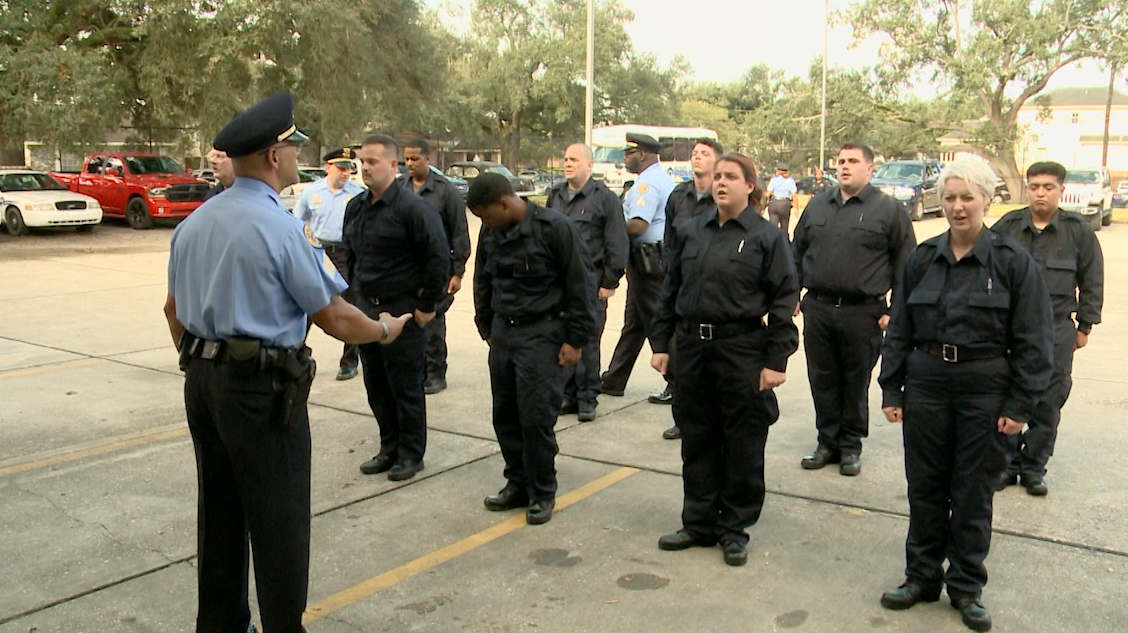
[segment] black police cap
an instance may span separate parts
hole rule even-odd
[[[785,163],[781,161],[780,161],[776,163],[776,169],[780,171],[789,171],[789,166]]]
[[[631,133],[626,133],[626,147],[629,149],[636,149],[655,154],[660,153],[661,149],[661,144],[651,136],[643,134]]]
[[[324,155],[323,162],[327,163],[336,160],[355,159],[357,155],[356,150],[350,147],[346,147],[342,148],[336,149]]]
[[[286,142],[298,144],[304,143],[309,139],[296,128],[293,119],[293,96],[288,92],[279,92],[267,97],[234,118],[216,135],[213,147],[226,153],[233,158],[249,155],[268,148],[277,143]]]

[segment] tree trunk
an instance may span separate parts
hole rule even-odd
[[[522,117],[520,111],[515,111],[511,120],[508,140],[508,146],[505,150],[505,154],[502,161],[509,169],[515,173],[519,172],[519,166]]]
[[[1010,193],[1012,202],[1026,204],[1026,189],[1022,174],[1017,165],[1015,154],[1013,150],[1002,150],[993,156],[988,156],[988,162],[1005,182]]]
[[[21,140],[6,136],[0,135],[0,165],[11,166],[25,166],[24,146]]]
[[[1115,93],[1115,82],[1119,69],[1119,65],[1113,64],[1110,68],[1110,80],[1106,103],[1104,123],[1101,165],[1107,167],[1107,162],[1110,137],[1109,134],[1110,128],[1111,110]]]

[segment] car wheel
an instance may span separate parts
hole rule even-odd
[[[1002,195],[1000,194],[995,194],[993,201],[994,204],[1000,204],[1004,203],[1004,199]]]
[[[923,205],[923,201],[920,197],[917,201],[913,207],[910,213],[910,217],[912,221],[919,221],[923,219],[924,209]]]
[[[87,224],[85,225],[81,225],[76,227],[76,232],[81,233],[89,233],[93,231],[94,225],[92,224]]]
[[[1101,222],[1102,226],[1110,226],[1112,222],[1112,209],[1110,208],[1108,212],[1107,216],[1102,215]]]
[[[28,234],[29,230],[24,221],[19,209],[13,206],[10,206],[6,209],[4,218],[7,231],[11,236],[24,236]]]
[[[126,218],[130,227],[136,230],[144,230],[151,229],[153,225],[152,217],[150,216],[148,208],[144,201],[140,198],[133,198],[128,204],[126,210]]]
[[[1089,222],[1094,232],[1100,231],[1103,223],[1102,219],[1102,215],[1099,209],[1095,214],[1090,217]]]

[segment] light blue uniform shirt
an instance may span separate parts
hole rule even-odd
[[[239,177],[222,195],[207,200],[174,230],[171,240],[167,286],[175,299],[177,318],[189,332],[202,339],[219,340],[241,335],[262,340],[270,347],[297,348],[305,338],[307,316],[325,308],[333,295],[347,290],[347,285],[321,247],[315,245],[311,230],[284,208],[276,192],[259,180]]]
[[[632,219],[640,219],[649,223],[647,230],[640,236],[634,238],[634,243],[643,244],[654,244],[662,242],[665,231],[665,208],[667,201],[675,186],[670,177],[659,163],[655,163],[639,174],[634,184],[625,196],[624,203],[625,218],[628,222]]]
[[[769,195],[773,198],[783,198],[790,199],[792,194],[798,193],[795,181],[790,177],[777,176],[772,177],[768,187]]]
[[[334,193],[328,184],[327,178],[322,178],[304,189],[293,211],[294,215],[311,226],[314,236],[319,240],[329,242],[341,242],[345,209],[349,200],[365,190],[349,179],[340,191]]]

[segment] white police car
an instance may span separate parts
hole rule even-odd
[[[0,168],[0,222],[11,236],[27,235],[30,228],[53,227],[75,227],[80,231],[88,231],[102,220],[102,210],[98,201],[93,197],[73,192],[46,173],[22,168]]]

